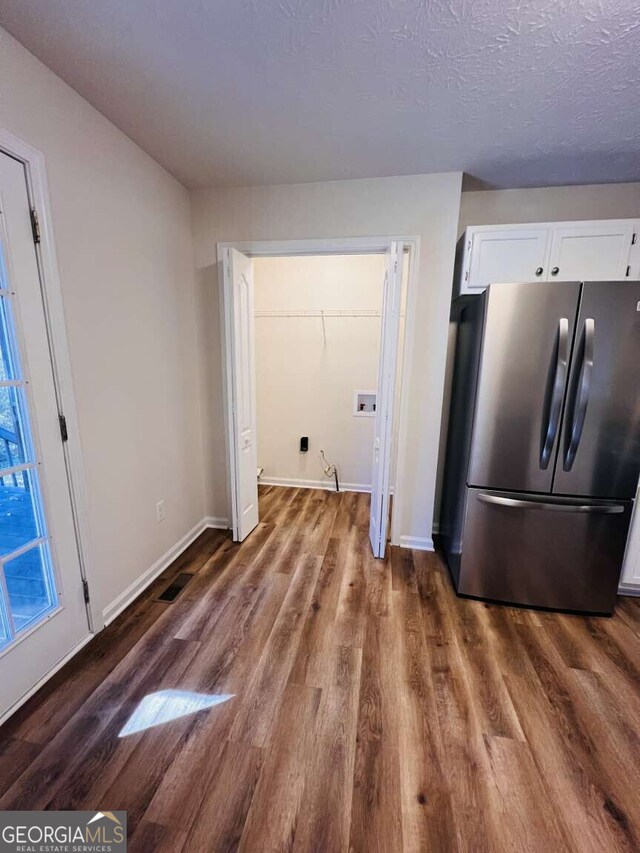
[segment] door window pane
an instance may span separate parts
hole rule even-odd
[[[24,389],[13,387],[0,387],[0,469],[9,468],[23,464],[28,461],[28,456],[23,435],[21,412],[24,408]],[[22,400],[23,406],[19,405]]]
[[[4,575],[9,599],[9,605],[15,630],[19,631],[38,619],[54,606],[56,598],[50,584],[51,573],[50,564],[49,549],[47,545],[40,545],[3,564]]]
[[[4,381],[9,380],[18,380],[22,378],[18,373],[16,367],[17,363],[17,359],[12,356],[10,343],[14,338],[13,330],[11,326],[10,307],[7,296],[0,299],[0,380]]]
[[[49,542],[33,544],[35,540],[48,538],[36,459],[32,438],[30,414],[16,332],[13,297],[10,293],[0,245],[0,383],[12,382],[17,384],[0,386],[0,646],[9,644],[17,633],[39,622],[57,603]],[[11,553],[26,547],[26,551],[12,558]],[[17,471],[11,470],[21,466],[29,466]]]
[[[9,631],[7,625],[7,620],[2,607],[3,602],[0,599],[0,649],[8,642],[9,638]]]
[[[0,477],[0,556],[6,555],[22,547],[31,541],[43,535],[43,531],[39,520],[37,506],[35,500],[34,479],[35,475],[33,471],[24,470],[13,474]]]

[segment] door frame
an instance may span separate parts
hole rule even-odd
[[[31,207],[37,211],[40,239],[35,248],[52,366],[54,387],[59,409],[65,416],[68,438],[63,444],[63,449],[82,581],[86,581],[90,588],[96,588],[90,533],[87,491],[78,420],[64,312],[61,286],[54,240],[53,223],[44,154],[0,126],[0,151],[24,164],[28,198]],[[97,597],[92,597],[87,607],[87,636],[19,701],[21,705],[27,699],[103,627],[102,614]]]
[[[221,337],[221,352],[223,364],[223,388],[229,527],[233,525],[233,508],[236,489],[234,460],[235,456],[231,391],[232,387],[232,365],[229,306],[225,298],[225,278],[223,266],[224,250],[233,248],[252,258],[258,257],[357,254],[385,254],[393,241],[401,242],[408,251],[409,262],[405,308],[406,315],[404,328],[397,422],[392,428],[393,441],[389,451],[389,462],[395,474],[393,487],[394,505],[391,522],[391,545],[401,545],[400,514],[395,510],[403,493],[409,416],[409,391],[411,376],[411,356],[414,341],[420,238],[416,236],[395,236],[253,241],[225,241],[217,243]]]

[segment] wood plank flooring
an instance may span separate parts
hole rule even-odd
[[[127,809],[130,851],[353,851],[391,853],[398,851],[640,851],[640,600],[620,599],[615,618],[598,619],[521,610],[456,598],[446,569],[436,554],[393,549],[386,562],[372,559],[368,542],[368,495],[263,487],[260,494],[261,524],[243,545],[234,545],[224,533],[209,530],[137,601],[93,641],[0,730],[0,809]],[[118,733],[146,695],[167,689],[234,695],[225,703],[122,738]],[[194,575],[174,603],[158,601],[159,594],[179,571]]]

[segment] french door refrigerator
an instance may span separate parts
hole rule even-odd
[[[458,322],[440,532],[447,561],[459,594],[517,604],[603,614],[613,612],[633,503],[640,472],[640,281],[496,284],[468,302]]]

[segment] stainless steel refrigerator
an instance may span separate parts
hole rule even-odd
[[[491,285],[481,296],[471,298],[458,320],[440,531],[442,544],[458,594],[499,601],[557,609],[607,614],[613,611],[640,468],[640,282],[564,282]]]

